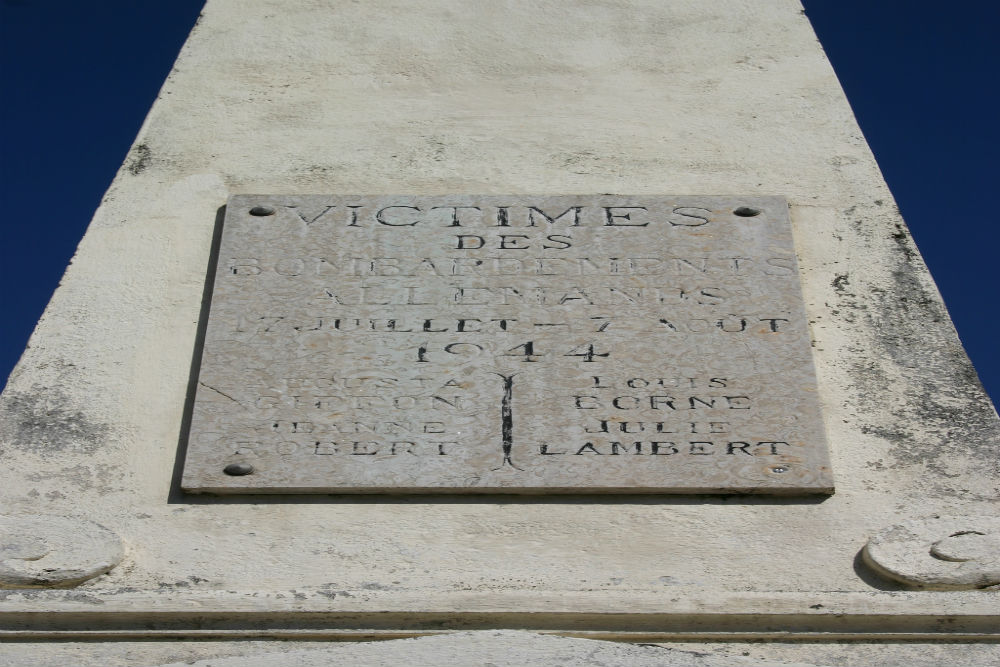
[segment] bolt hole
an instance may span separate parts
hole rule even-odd
[[[248,463],[233,463],[226,466],[223,471],[226,474],[232,476],[243,476],[251,474],[254,472],[254,467]]]
[[[250,215],[261,217],[274,215],[275,209],[270,207],[262,206],[256,206],[249,210]]]
[[[737,208],[732,212],[739,217],[753,217],[758,216],[761,212],[760,210],[750,207],[742,206]]]

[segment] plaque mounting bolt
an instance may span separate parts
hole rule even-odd
[[[243,476],[251,474],[254,472],[254,467],[248,463],[230,463],[223,470],[224,473],[231,476]]]
[[[753,217],[758,216],[761,212],[760,210],[750,207],[742,206],[733,210],[733,212],[736,216],[743,217]]]
[[[789,467],[777,465],[779,466],[775,466],[771,467],[771,471],[775,473],[784,473],[788,471]]]
[[[249,210],[250,215],[260,217],[262,217],[274,215],[275,209],[271,207],[263,206],[256,206]]]

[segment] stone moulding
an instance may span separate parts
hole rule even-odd
[[[1000,584],[1000,518],[987,516],[934,516],[905,522],[882,530],[870,539],[862,554],[867,565],[880,575],[919,588],[946,590],[973,590]]]
[[[0,515],[0,588],[71,587],[109,571],[121,561],[124,553],[122,542],[118,535],[97,523],[80,518],[58,515],[35,514],[28,516]]]
[[[996,617],[1000,603],[993,592],[967,592],[791,593],[702,593],[675,597],[589,592],[554,591],[533,593],[370,594],[366,591],[303,590],[265,593],[208,591],[191,593],[125,592],[96,589],[72,591],[0,591],[0,639],[200,639],[263,638],[296,640],[335,639],[356,640],[410,637],[462,630],[524,629],[551,634],[622,641],[736,641],[762,639],[790,641],[841,640],[888,641],[1000,641]]]
[[[314,667],[339,664],[380,665],[406,664],[413,666],[449,664],[455,667],[477,667],[484,664],[509,665],[627,665],[634,667],[817,667],[815,663],[775,661],[718,655],[660,646],[632,646],[616,642],[600,642],[519,631],[480,631],[448,633],[442,636],[423,637],[395,642],[345,643],[330,643],[317,648],[173,663],[161,667]]]

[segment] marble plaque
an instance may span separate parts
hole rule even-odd
[[[325,196],[236,195],[227,204],[181,485],[188,491],[222,493],[554,493],[831,493],[833,487],[786,201],[778,196]]]

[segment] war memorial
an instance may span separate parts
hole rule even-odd
[[[1000,660],[999,422],[798,0],[537,2],[209,0],[0,399],[0,665],[597,665],[738,666],[991,665]]]

